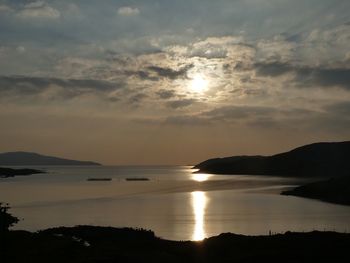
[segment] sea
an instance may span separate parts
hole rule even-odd
[[[281,191],[289,189],[308,181],[294,178],[242,175],[219,175],[198,173],[190,166],[40,166],[31,168],[45,170],[46,174],[41,174],[0,179],[0,202],[9,203],[11,213],[20,218],[20,222],[11,229],[35,231],[60,226],[90,225],[101,226],[143,228],[154,231],[158,237],[171,240],[198,240],[228,232],[247,235],[267,235],[271,233],[283,233],[287,231],[296,231],[303,232],[316,230],[346,232],[350,232],[350,207],[304,198],[280,195]],[[109,181],[98,181],[104,178]]]

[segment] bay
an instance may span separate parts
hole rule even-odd
[[[188,166],[65,166],[53,167],[32,167],[45,170],[49,173],[29,176],[0,179],[0,201],[9,203],[12,208],[11,212],[22,220],[13,228],[33,231],[58,226],[93,225],[152,229],[158,237],[174,240],[199,240],[225,232],[249,235],[265,235],[271,232],[327,230],[346,232],[350,231],[350,207],[332,204],[310,199],[278,195],[283,190],[306,181],[294,178],[239,175],[194,174],[195,170]],[[89,178],[111,178],[111,181],[88,181]],[[127,181],[126,178],[147,178],[149,181]]]

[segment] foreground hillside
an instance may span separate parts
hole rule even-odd
[[[1,258],[7,262],[106,262],[212,262],[322,262],[350,262],[350,254],[348,250],[350,246],[350,234],[343,234],[330,232],[288,233],[269,236],[244,236],[232,234],[223,234],[205,240],[201,242],[183,242],[163,240],[154,236],[153,232],[143,230],[121,229],[85,226],[70,228],[58,228],[46,230],[38,233],[32,233],[21,231],[11,231],[1,237],[2,241],[2,253]]]
[[[220,174],[238,174],[261,175],[275,175],[282,176],[305,177],[330,177],[345,176],[349,175],[350,167],[350,141],[345,142],[331,143],[317,143],[300,147],[288,152],[278,154],[271,156],[236,156],[232,157],[211,159],[203,162],[195,166],[201,172]]]

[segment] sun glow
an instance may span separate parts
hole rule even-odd
[[[200,241],[204,239],[206,235],[205,230],[204,220],[205,212],[207,201],[206,193],[201,191],[191,192],[192,198],[192,203],[195,220],[194,232],[193,233],[192,240],[196,241]]]
[[[205,91],[207,91],[206,90],[208,86],[208,80],[207,80],[200,74],[196,74],[192,79],[190,86],[190,87],[192,91],[197,93],[201,93]]]

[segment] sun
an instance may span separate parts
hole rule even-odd
[[[197,93],[201,93],[207,90],[208,84],[208,80],[207,80],[200,74],[196,74],[192,79],[191,84],[190,82],[190,87],[192,91]]]

